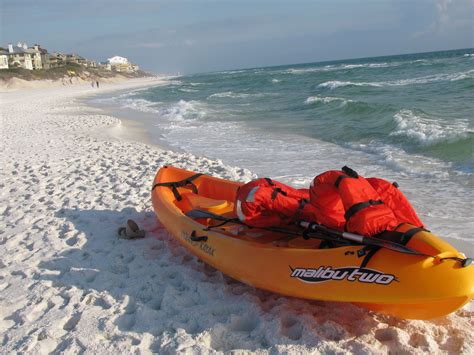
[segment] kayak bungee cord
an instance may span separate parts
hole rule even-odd
[[[274,227],[253,227],[249,226],[242,222],[237,218],[229,218],[209,212],[201,210],[195,209],[186,213],[186,216],[197,219],[202,218],[209,218],[224,222],[221,224],[205,228],[204,231],[208,231],[212,228],[217,228],[222,226],[228,223],[233,223],[241,225],[246,227],[250,229],[256,229],[268,231],[278,233],[287,234],[295,236],[303,236],[302,232],[290,230],[284,228]],[[326,241],[335,242],[345,245],[355,245],[352,241],[347,240],[337,237],[315,233],[309,237]]]
[[[401,253],[427,257],[438,259],[438,257],[420,252],[400,244],[396,243],[390,241],[372,237],[367,237],[353,233],[343,232],[331,229],[313,222],[308,222],[302,221],[297,224],[302,227],[307,229],[302,232],[288,230],[284,228],[274,227],[264,227],[260,228],[247,226],[246,224],[235,218],[229,218],[209,212],[196,209],[194,209],[185,214],[191,218],[208,218],[218,220],[227,223],[234,223],[253,228],[275,232],[301,236],[306,239],[311,238],[335,242],[346,245],[353,245],[355,243],[362,245],[384,248]],[[454,260],[460,262],[462,267],[470,266],[473,260],[470,258],[449,257],[439,258],[439,261],[448,260]],[[310,231],[322,233],[320,234],[311,233]]]

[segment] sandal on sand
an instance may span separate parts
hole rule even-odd
[[[120,227],[118,230],[118,234],[120,238],[125,239],[133,239],[144,238],[145,236],[145,230],[140,230],[136,222],[130,219],[127,222],[126,227]]]

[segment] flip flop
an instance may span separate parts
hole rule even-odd
[[[120,238],[125,239],[133,239],[144,238],[146,233],[145,230],[141,230],[135,221],[129,219],[125,227],[120,227],[118,230],[118,234]]]

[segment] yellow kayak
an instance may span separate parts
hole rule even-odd
[[[406,254],[384,248],[372,253],[363,245],[338,245],[328,248],[319,239],[304,239],[295,228],[286,233],[246,227],[236,221],[223,224],[214,218],[191,218],[186,215],[191,211],[202,211],[235,220],[233,203],[237,190],[243,184],[166,166],[158,171],[154,181],[152,192],[153,207],[159,220],[176,239],[192,253],[205,262],[229,276],[251,286],[289,296],[308,299],[348,302],[379,312],[402,318],[415,319],[428,319],[446,315],[457,310],[474,297],[474,266],[461,263],[466,257],[449,244],[426,230],[416,230],[405,246],[427,255]],[[403,223],[396,231],[408,234],[414,227]]]

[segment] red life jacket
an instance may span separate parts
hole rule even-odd
[[[334,229],[347,231],[367,236],[373,236],[385,231],[392,231],[401,223],[409,223],[419,227],[424,226],[406,198],[394,185],[382,179],[375,178],[365,179],[350,168],[345,167],[340,171],[328,171],[316,177],[311,184],[310,193],[310,201],[315,209],[315,220],[319,223]]]
[[[423,227],[423,222],[419,218],[408,200],[402,192],[398,189],[398,185],[396,182],[392,183],[386,180],[378,178],[367,178],[367,180],[380,196],[382,200],[393,212],[399,223],[408,223],[418,227]]]
[[[313,220],[315,216],[308,211],[314,210],[309,203],[309,193],[308,189],[296,189],[269,178],[261,178],[250,182],[240,187],[238,191],[234,211],[241,221],[250,226],[257,227],[265,227],[287,225],[298,220]]]

